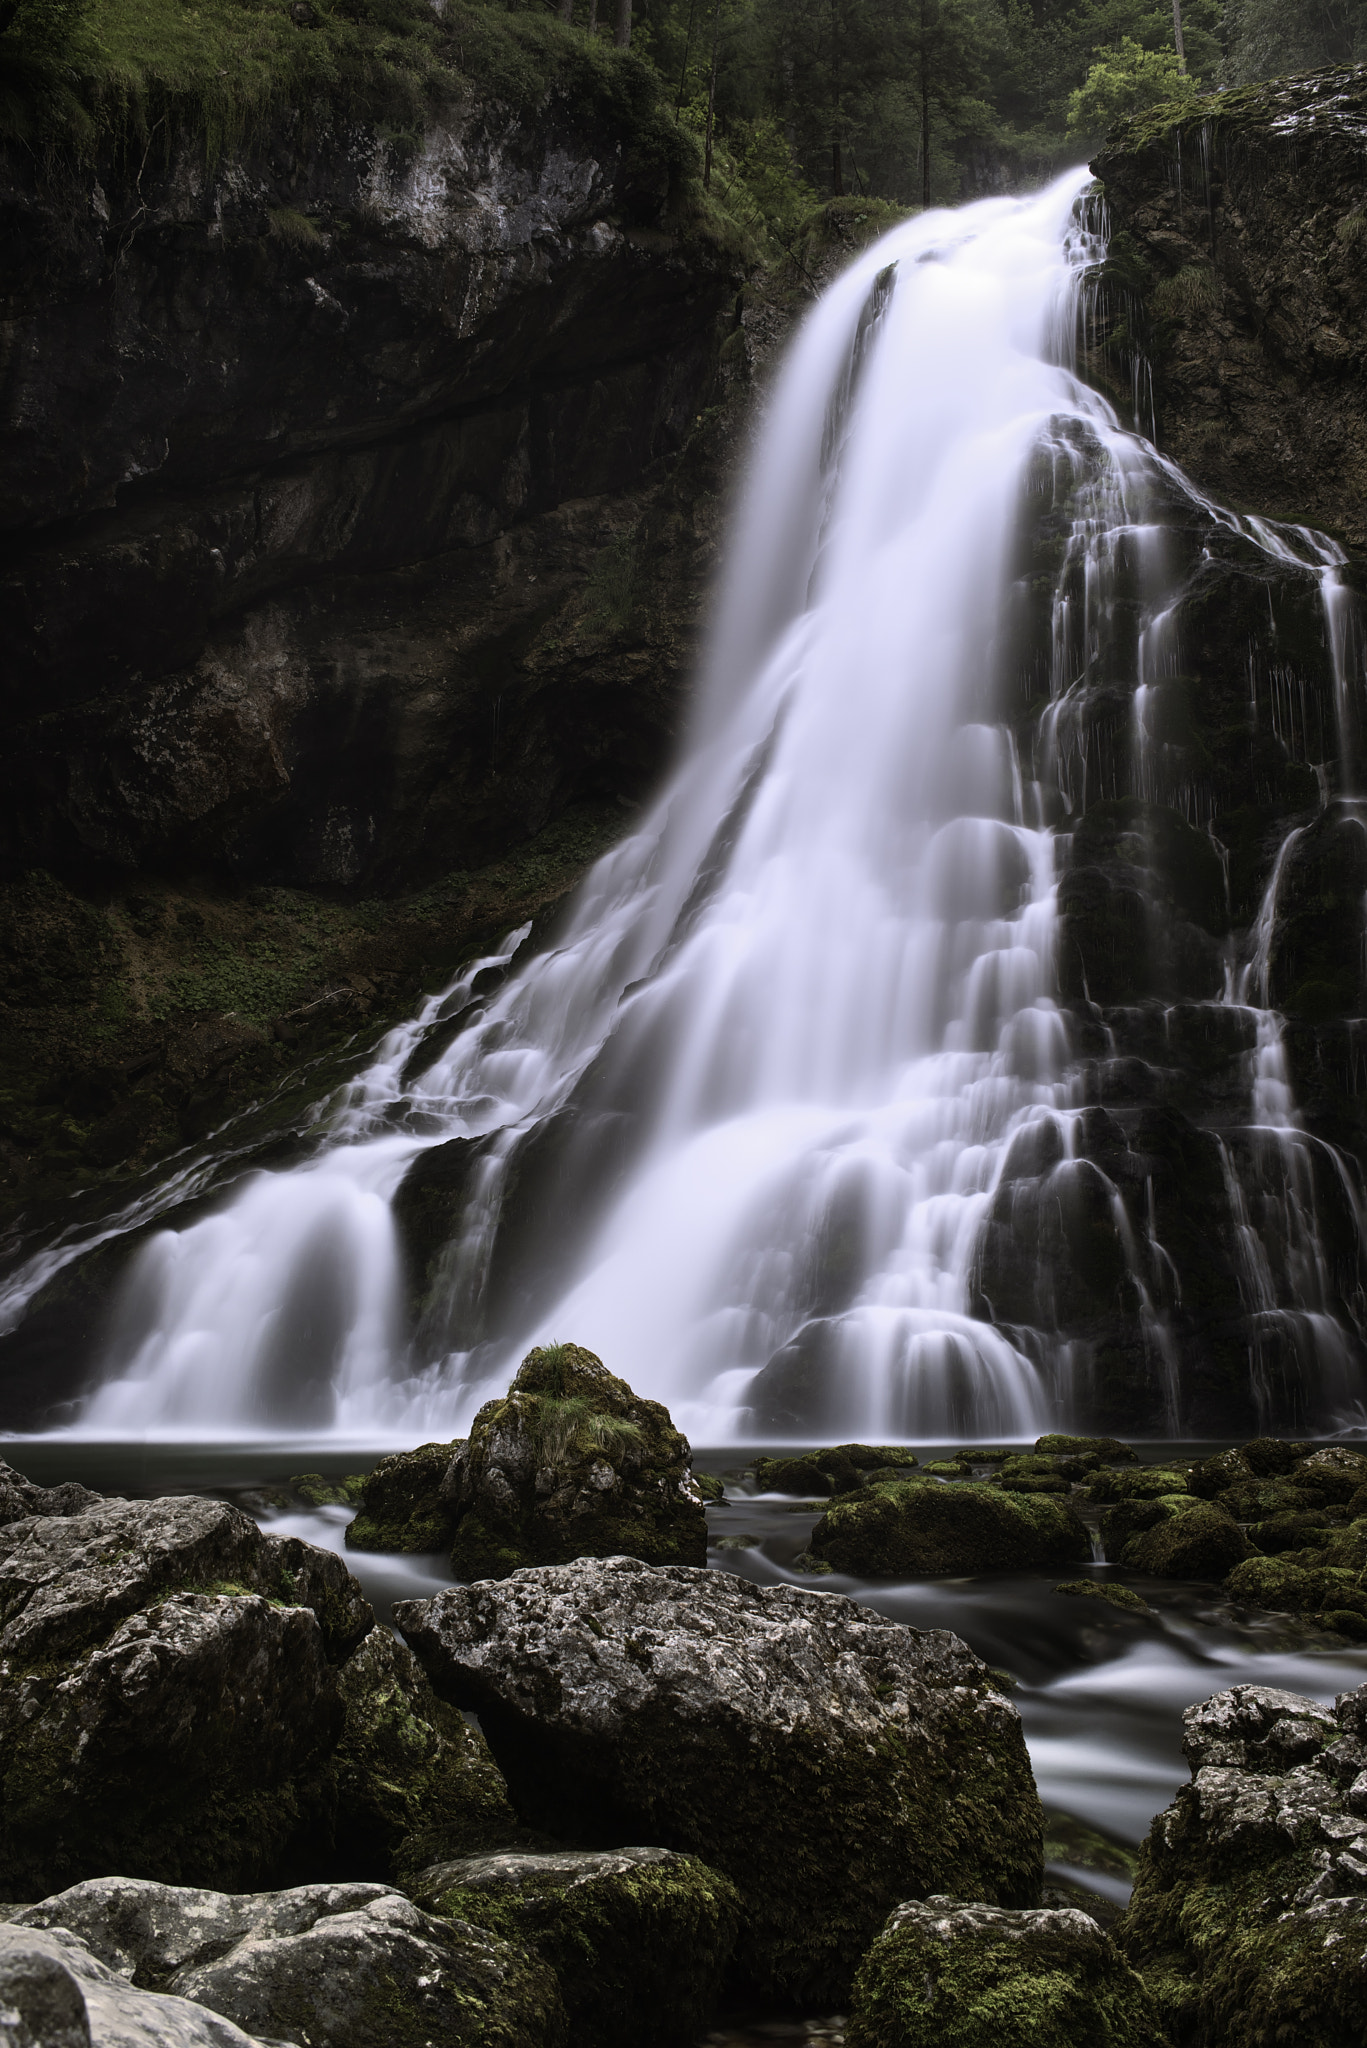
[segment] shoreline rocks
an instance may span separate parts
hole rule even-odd
[[[395,1619],[443,1697],[476,1710],[523,1819],[563,1836],[597,1842],[657,1840],[697,1856],[734,1882],[746,1907],[737,1960],[747,1979],[770,1996],[841,1999],[860,1955],[894,1903],[949,1884],[1012,1906],[1034,1903],[1042,1880],[1042,1818],[1016,1709],[994,1689],[986,1668],[955,1636],[893,1624],[850,1601],[782,1586],[763,1589],[728,1574],[617,1557],[535,1569],[396,1606]]]

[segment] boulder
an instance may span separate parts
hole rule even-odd
[[[1306,1451],[1306,1446],[1279,1439],[1262,1438],[1251,1441],[1243,1446],[1240,1454],[1257,1477],[1277,1477],[1289,1474]]]
[[[249,1517],[221,1502],[191,1499],[76,1502],[68,1515],[28,1517],[0,1528],[0,1893],[28,1897],[108,1871],[230,1885],[261,1883],[298,1835],[331,1827],[330,1755],[344,1721],[336,1668],[373,1625],[371,1610],[338,1557],[298,1541],[266,1537]]]
[[[1233,1567],[1225,1581],[1225,1591],[1238,1603],[1311,1618],[1316,1626],[1357,1637],[1367,1637],[1367,1592],[1360,1569],[1334,1566],[1325,1561],[1326,1551],[1284,1554],[1273,1557],[1250,1557]]]
[[[1318,1489],[1301,1486],[1288,1479],[1251,1479],[1224,1488],[1209,1498],[1233,1518],[1242,1522],[1250,1522],[1280,1514],[1314,1511],[1319,1506]]]
[[[827,1496],[853,1490],[874,1471],[892,1474],[917,1467],[917,1459],[911,1451],[898,1447],[845,1444],[785,1458],[758,1457],[754,1462],[755,1479],[761,1491],[806,1496]]]
[[[85,1944],[66,1931],[0,1926],[0,2035],[7,2048],[266,2048],[226,2019],[186,1999],[142,1991],[96,1959]]]
[[[11,1915],[15,1928],[64,1930],[122,1979],[196,2002],[207,2022],[215,2013],[236,2024],[202,2036],[206,2043],[240,2043],[239,2028],[273,2042],[315,2043],[317,2048],[564,2048],[565,2016],[553,1973],[539,1958],[476,1927],[426,1914],[399,1892],[378,1884],[320,1884],[242,1896],[113,1878],[83,1884]]]
[[[518,1839],[520,1822],[507,1801],[506,1788],[482,1735],[454,1708],[437,1697],[414,1655],[387,1630],[376,1628],[338,1673],[345,1718],[334,1761],[337,1802],[336,1841],[350,1870],[405,1879],[431,1862]]]
[[[52,1488],[43,1487],[32,1482],[0,1459],[0,1526],[35,1516],[69,1516],[101,1504],[102,1497],[76,1482],[66,1482]]]
[[[275,1606],[259,1596],[178,1593],[121,1622],[104,1643],[67,1665],[26,1674],[0,1667],[0,1757],[3,1828],[0,1832],[0,1891],[13,1898],[50,1891],[85,1876],[109,1871],[246,1886],[262,1880],[304,1826],[321,1822],[319,1775],[342,1726],[342,1700],[315,1616],[308,1608]]]
[[[1128,1535],[1118,1549],[1118,1561],[1127,1569],[1160,1577],[1191,1580],[1221,1580],[1249,1551],[1249,1543],[1236,1522],[1214,1504],[1180,1495],[1149,1504],[1157,1513],[1151,1525]],[[1103,1538],[1108,1559],[1117,1554],[1112,1547],[1119,1532],[1109,1515],[1102,1518]]]
[[[1184,1494],[1189,1491],[1185,1473],[1174,1468],[1138,1466],[1132,1470],[1120,1472],[1100,1470],[1087,1481],[1086,1497],[1097,1502],[1144,1501]]]
[[[625,1554],[653,1563],[704,1564],[708,1534],[703,1500],[690,1476],[691,1449],[662,1404],[639,1397],[588,1350],[562,1343],[529,1352],[505,1397],[486,1404],[475,1417],[468,1442],[457,1446],[441,1491],[453,1511],[452,1571],[463,1580],[502,1577],[523,1566]]]
[[[411,1887],[417,1904],[488,1929],[539,1954],[557,1973],[573,2037],[603,2048],[637,2048],[645,2040],[660,2048],[693,2048],[709,2022],[733,1948],[743,1908],[732,1883],[693,1857],[658,1848],[632,1847],[609,1852],[503,1853],[444,1863],[420,1874]]]
[[[1132,1464],[1137,1462],[1137,1454],[1132,1447],[1116,1439],[1107,1437],[1088,1437],[1054,1433],[1049,1433],[1037,1439],[1035,1448],[1039,1453],[1068,1456],[1093,1456],[1100,1463],[1121,1463]]]
[[[1230,1449],[1212,1456],[1195,1467],[1188,1476],[1188,1487],[1191,1492],[1205,1498],[1213,1499],[1228,1489],[1254,1481],[1261,1476],[1240,1450]]]
[[[383,1456],[360,1486],[358,1512],[346,1529],[347,1547],[368,1552],[430,1553],[446,1550],[455,1524],[452,1509],[442,1496],[442,1486],[461,1441],[428,1443],[411,1452]]]
[[[697,1856],[733,1881],[744,1902],[739,1964],[766,1996],[838,2000],[846,1993],[855,1962],[898,1899],[947,1886],[1012,1905],[1037,1901],[1042,1871],[1041,1814],[1016,1710],[995,1690],[986,1667],[953,1635],[905,1628],[847,1600],[686,1567],[653,1568],[619,1557],[545,1568],[397,1604],[395,1619],[444,1697],[476,1710],[523,1819],[560,1836],[596,1845],[657,1839]]]
[[[1143,1982],[1108,1935],[1086,1913],[1075,1909],[1007,1910],[939,1895],[900,1905],[859,1966],[845,2038],[848,2048],[1021,2048],[1162,2048],[1156,2010]]]
[[[1335,1532],[1336,1525],[1332,1518],[1336,1511],[1332,1509],[1313,1509],[1273,1515],[1252,1523],[1247,1530],[1250,1541],[1260,1552],[1270,1555],[1307,1549],[1319,1550],[1330,1541]]]
[[[1344,1446],[1334,1445],[1317,1450],[1300,1460],[1295,1467],[1293,1477],[1298,1487],[1311,1487],[1323,1502],[1331,1504],[1346,1504],[1360,1487],[1367,1485],[1367,1455]]]
[[[1057,1585],[1053,1590],[1057,1594],[1098,1600],[1128,1614],[1148,1616],[1153,1612],[1147,1602],[1131,1587],[1117,1583],[1092,1580],[1078,1580]]]
[[[366,1481],[366,1475],[360,1474],[347,1475],[340,1479],[331,1480],[318,1473],[304,1473],[291,1476],[287,1483],[292,1490],[307,1506],[314,1507],[329,1505],[355,1505],[360,1501]]]
[[[1187,1711],[1184,1746],[1193,1778],[1155,1820],[1141,1854],[1132,1902],[1115,1933],[1154,1994],[1166,2030],[1186,2048],[1264,2048],[1268,2042],[1294,2043],[1296,2048],[1342,2048],[1367,2036],[1367,1686],[1340,1696],[1334,1709],[1278,1689],[1239,1685]]]
[[[706,1506],[719,1503],[727,1497],[723,1480],[716,1475],[694,1472],[693,1481]]]
[[[910,1481],[873,1484],[830,1504],[810,1538],[809,1556],[837,1571],[861,1577],[915,1577],[1062,1566],[1092,1558],[1090,1533],[1067,1503],[1052,1496],[1007,1492],[987,1483],[970,1482],[947,1485]]]

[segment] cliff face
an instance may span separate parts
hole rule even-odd
[[[668,178],[633,161],[629,135],[550,111],[537,121],[468,99],[405,147],[361,127],[311,140],[298,116],[210,168],[189,142],[164,161],[45,173],[16,151],[0,169],[5,292],[0,628],[6,643],[3,854],[85,879],[147,869],[299,884],[391,886],[500,853],[573,798],[638,789],[657,763],[675,711],[676,666],[602,657],[602,625],[620,625],[645,509],[622,498],[662,472],[707,402],[737,278],[714,244],[671,227]],[[582,598],[571,632],[545,630],[572,590]]]
[[[1102,317],[1115,394],[1127,414],[1132,402],[1131,361],[1142,352],[1138,423],[1149,431],[1149,371],[1152,377],[1152,417],[1161,446],[1212,494],[1239,509],[1326,529],[1356,550],[1367,546],[1367,274],[1362,263],[1367,222],[1367,70],[1330,70],[1208,97],[1197,115],[1172,123],[1160,111],[1125,127],[1092,166],[1103,185],[1112,227],[1109,300]]]

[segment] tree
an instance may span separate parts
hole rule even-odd
[[[1196,87],[1175,50],[1149,51],[1126,36],[1117,49],[1100,53],[1082,86],[1070,97],[1067,122],[1068,134],[1094,138],[1105,134],[1116,121],[1162,103],[1191,103],[1196,98]]]
[[[1267,77],[1360,60],[1367,54],[1367,4],[1362,0],[1227,0],[1225,78],[1231,84],[1249,83]]]

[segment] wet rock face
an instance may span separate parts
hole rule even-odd
[[[7,650],[4,856],[89,877],[146,865],[343,886],[460,865],[513,844],[576,794],[642,784],[665,744],[677,677],[656,686],[630,662],[592,678],[522,660],[549,608],[631,537],[643,507],[617,503],[681,445],[710,385],[734,278],[714,249],[675,232],[664,182],[632,155],[629,115],[584,109],[527,120],[469,100],[402,145],[366,128],[307,139],[291,120],[207,168],[197,141],[138,168],[43,169],[18,150],[0,160],[11,332],[0,601]]]
[[[1041,1819],[1016,1710],[992,1688],[986,1669],[955,1636],[890,1624],[849,1601],[781,1587],[763,1589],[724,1574],[615,1558],[519,1572],[509,1580],[450,1590],[427,1602],[400,1602],[395,1618],[443,1695],[477,1710],[518,1809],[533,1824],[586,1841],[661,1840],[699,1857],[734,1882],[745,1904],[737,1964],[767,1994],[833,2001],[845,1997],[856,1961],[896,1901],[947,1886],[1015,1906],[1037,1900],[1042,1870]]]
[[[84,1972],[118,1989],[130,2006],[182,2010],[202,2031],[151,2037],[169,2048],[230,2048],[245,2037],[329,2043],[329,2048],[374,2048],[378,2040],[397,2048],[562,2048],[565,2017],[553,1974],[538,1958],[475,1927],[423,1913],[402,1895],[379,1884],[308,1885],[281,1892],[239,1896],[112,1878],[82,1884],[13,1915],[14,1927],[0,1930],[3,1942],[43,1941],[82,1956]],[[171,1995],[147,1998],[135,1985]]]
[[[1142,118],[1121,132],[1096,161],[1114,228],[1113,261],[1138,303],[1153,368],[1154,403],[1161,443],[1204,487],[1230,504],[1341,533],[1355,549],[1367,544],[1367,412],[1363,407],[1364,295],[1360,245],[1367,164],[1367,89],[1358,70],[1339,69],[1224,93],[1178,124]]]
[[[732,1952],[742,1908],[735,1886],[697,1859],[659,1848],[627,1848],[613,1851],[509,1852],[449,1862],[420,1873],[412,1887],[417,1904],[529,1946],[556,1970],[572,2032],[602,2048],[635,2048],[646,2038],[664,2048],[692,2048],[708,2024]]]
[[[707,1543],[705,1508],[690,1473],[691,1450],[662,1404],[639,1397],[584,1347],[563,1343],[529,1352],[504,1398],[487,1403],[475,1417],[468,1440],[456,1446],[440,1492],[455,1525],[450,1560],[456,1576],[469,1580],[504,1576],[522,1566],[625,1554],[652,1563],[705,1564]]]
[[[1367,1922],[1367,1688],[1340,1695],[1334,1708],[1274,1688],[1238,1686],[1187,1711],[1184,1741],[1193,1781],[1154,1823],[1142,1853],[1132,1904],[1116,1933],[1153,1993],[1169,2035],[1197,2048],[1246,2048],[1279,2036],[1317,2048],[1361,2037],[1367,2025],[1367,1973],[1363,1961]]]
[[[977,2048],[990,2042],[1005,2048],[1072,2048],[1081,2041],[1106,2043],[1108,2048],[1152,2048],[1159,2035],[1157,2013],[1143,1983],[1107,1935],[1086,1913],[1072,1909],[1006,1910],[941,1896],[900,1905],[859,1967],[846,2039],[851,2048]]]

